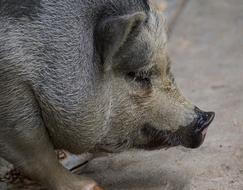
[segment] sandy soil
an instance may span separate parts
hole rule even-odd
[[[230,1],[224,0],[219,1],[201,0],[189,0],[183,10],[177,19],[173,29],[169,44],[170,54],[174,63],[173,69],[178,83],[185,95],[201,108],[207,110],[212,110],[216,112],[216,118],[209,130],[205,143],[199,149],[193,150],[187,149],[180,147],[167,150],[154,151],[150,152],[143,151],[137,152],[133,151],[115,155],[113,154],[100,157],[94,159],[83,168],[82,172],[95,179],[107,190],[175,190],[243,190],[243,184],[243,70],[243,40],[242,36],[243,28],[243,5],[242,0],[234,0]],[[4,189],[5,185],[0,183],[0,190]],[[9,186],[9,189],[16,189],[16,187]]]

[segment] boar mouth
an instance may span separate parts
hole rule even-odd
[[[154,150],[164,148],[169,148],[175,146],[177,146],[181,144],[180,136],[176,134],[178,133],[176,132],[172,132],[168,130],[159,130],[155,128],[149,124],[145,124],[142,129],[142,131],[141,131],[144,137],[148,139],[146,143],[145,144],[135,145],[136,148],[148,150]]]
[[[146,144],[138,145],[136,145],[136,148],[139,148],[148,150],[152,150],[164,148],[168,148],[176,146],[181,145],[188,148],[197,148],[203,143],[206,136],[207,129],[213,120],[215,115],[213,112],[208,112],[208,120],[207,118],[206,122],[204,118],[197,118],[189,125],[180,127],[177,131],[173,132],[168,130],[160,130],[155,128],[149,124],[145,124],[142,129],[142,135],[148,139]]]

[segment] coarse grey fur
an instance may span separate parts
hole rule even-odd
[[[169,69],[170,63],[166,50],[166,40],[164,20],[145,0],[75,0],[61,1],[39,0],[0,0],[0,155],[20,168],[23,172],[54,190],[62,190],[93,189],[96,183],[91,180],[81,177],[74,176],[60,166],[55,157],[54,148],[65,149],[74,153],[102,151],[117,152],[132,148],[160,148],[166,146],[182,145],[192,147],[191,133],[186,128],[192,128],[198,115],[193,106],[182,97],[176,85]]]

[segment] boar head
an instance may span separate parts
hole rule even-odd
[[[100,143],[96,144],[98,148],[109,152],[118,152],[130,148],[155,149],[180,145],[191,148],[195,148],[200,146],[204,140],[207,128],[214,118],[214,113],[202,111],[185,99],[176,85],[171,69],[171,62],[168,55],[166,45],[166,35],[164,18],[155,10],[152,9],[148,12],[137,12],[125,15],[120,15],[104,19],[97,27],[97,48],[101,58],[103,66],[104,83],[107,89],[107,97],[110,102],[108,125],[109,129],[107,133]]]

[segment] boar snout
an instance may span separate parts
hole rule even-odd
[[[205,112],[196,107],[195,106],[194,112],[195,110],[196,116],[192,124],[184,128],[184,134],[185,138],[183,138],[182,145],[189,148],[197,148],[203,143],[207,133],[207,130],[209,126],[212,122],[215,116],[215,113],[213,112]]]
[[[142,135],[147,139],[146,143],[138,145],[139,146],[136,147],[150,150],[163,148],[164,147],[171,147],[181,145],[188,148],[197,148],[203,143],[206,136],[207,129],[212,122],[215,116],[215,112],[205,112],[196,107],[195,106],[194,111],[195,115],[193,120],[189,125],[185,126],[180,126],[178,130],[174,132],[173,132],[169,130],[163,130],[156,128],[149,124],[145,124],[142,129]]]

